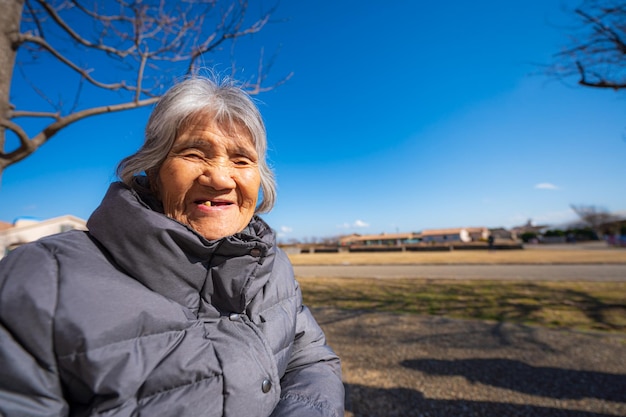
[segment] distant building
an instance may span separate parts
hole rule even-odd
[[[370,235],[362,235],[356,234],[340,237],[339,242],[340,246],[351,246],[356,245],[375,246],[399,246],[414,243],[419,243],[419,233],[408,232],[410,233],[395,233],[391,234],[385,233]]]
[[[460,242],[468,243],[467,242],[486,240],[489,235],[488,229],[483,227],[472,227],[468,228],[431,229],[422,231],[420,235],[421,241],[427,243],[437,243]]]
[[[86,221],[71,215],[67,215],[41,221],[26,219],[17,220],[13,225],[5,222],[0,222],[0,259],[6,255],[6,254],[20,245],[34,241],[42,237],[74,229],[83,230],[87,230]]]
[[[419,232],[395,233],[384,233],[372,235],[361,235],[355,234],[339,238],[340,246],[354,246],[358,245],[365,246],[399,246],[423,243],[430,243],[469,242],[486,240],[489,235],[488,229],[483,227],[472,227],[468,228],[432,229]]]
[[[513,234],[514,232],[516,236],[520,236],[526,233],[533,233],[538,234],[549,227],[549,225],[533,225],[532,221],[533,220],[529,219],[526,224],[519,226],[514,227],[510,230]]]
[[[514,231],[505,229],[506,228],[492,228],[494,229],[489,229],[489,234],[495,238],[493,239],[506,240],[517,240],[517,235]]]

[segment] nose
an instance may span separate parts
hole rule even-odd
[[[209,163],[204,166],[198,180],[201,185],[210,187],[216,190],[234,189],[236,185],[233,174],[234,174],[232,167],[227,163]]]

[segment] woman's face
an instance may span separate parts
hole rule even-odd
[[[224,129],[212,121],[206,122],[201,121],[191,124],[179,134],[159,171],[155,190],[163,205],[165,214],[181,223],[188,225],[209,240],[217,239],[235,234],[247,226],[253,215],[256,207],[260,183],[257,152],[250,136],[246,130],[236,125],[229,129]]]

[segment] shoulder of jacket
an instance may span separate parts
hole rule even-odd
[[[46,279],[54,277],[58,274],[59,258],[70,259],[77,256],[81,258],[88,257],[89,252],[100,252],[96,245],[89,236],[87,232],[74,230],[41,238],[35,241],[24,244],[10,252],[0,261],[0,290],[8,280],[19,280],[24,281],[24,285],[35,285],[39,279]]]
[[[74,230],[70,230],[70,231],[59,233],[41,238],[33,242],[26,245],[39,245],[53,251],[57,248],[70,247],[74,247],[86,249],[87,247],[92,245],[92,239],[88,231]]]

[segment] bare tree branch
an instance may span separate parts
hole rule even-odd
[[[32,144],[27,134],[20,126],[16,124],[11,121],[4,119],[0,119],[0,125],[14,132],[17,136],[19,140],[20,144],[19,148],[27,150],[32,149]],[[0,152],[0,156],[4,156],[4,152]],[[6,155],[9,156],[10,154]]]
[[[54,21],[74,40],[87,47],[98,49],[103,51],[123,58],[131,53],[133,49],[123,51],[100,43],[93,43],[83,38],[75,31],[57,14],[55,9],[46,1],[42,0],[37,0],[37,1]],[[73,4],[77,5],[77,2],[73,1]]]
[[[107,113],[116,112],[148,106],[157,102],[159,98],[150,98],[145,100],[95,107],[75,112],[63,117],[56,117],[56,121],[50,124],[32,138],[29,138],[26,132],[18,125],[8,120],[0,119],[0,125],[7,128],[16,133],[20,142],[20,146],[16,149],[8,153],[0,150],[0,172],[7,166],[23,159],[30,155],[50,139],[62,129],[77,121],[88,117]]]
[[[626,88],[626,3],[622,0],[583,0],[580,6],[572,11],[572,15],[577,18],[580,28],[576,35],[571,36],[571,45],[555,56],[554,63],[548,67],[547,72],[550,76],[563,79],[577,77],[579,85],[595,88],[621,90]]]
[[[106,84],[98,81],[91,77],[89,71],[81,68],[55,49],[42,38],[29,34],[22,34],[20,37],[20,42],[29,42],[40,46],[52,54],[58,60],[66,65],[88,81],[97,87],[105,89],[114,90],[124,89],[130,91],[135,91],[135,87],[126,85],[125,81],[113,84]]]
[[[275,8],[260,12],[254,17],[249,14],[249,0],[189,0],[182,2],[172,2],[164,0],[144,0],[140,1],[118,0],[104,1],[90,0],[0,0],[0,10],[10,10],[0,17],[0,27],[13,27],[12,31],[0,32],[0,175],[4,168],[25,158],[70,124],[94,115],[142,107],[155,103],[176,75],[197,73],[199,60],[211,53],[222,53],[225,45],[235,46],[237,40],[259,33],[266,27]],[[50,56],[69,76],[63,85],[72,85],[72,91],[60,91],[56,93],[61,97],[75,93],[68,113],[61,98],[53,100],[56,85],[31,78],[27,70],[43,60]],[[1,68],[12,68],[27,59],[31,65],[18,65],[26,83],[44,100],[44,109],[37,109],[28,102],[29,109],[17,108],[11,104],[9,93],[12,75],[8,72],[4,76]],[[259,94],[283,84],[293,76],[291,72],[274,83],[269,82],[267,74],[273,65],[274,57],[266,64],[262,51],[254,74],[243,87],[251,94]],[[24,129],[14,121],[19,118],[49,118],[53,121],[30,139]],[[19,148],[10,151],[6,150],[5,130],[13,132],[19,140]],[[105,93],[112,97],[104,100],[113,104],[101,106],[93,99]],[[231,76],[236,79],[236,70],[241,66],[235,65]],[[17,107],[27,107],[17,99]],[[21,55],[15,56],[17,49]]]
[[[249,94],[254,95],[269,91],[285,83],[293,76],[293,72],[291,72],[286,76],[282,79],[278,81],[270,86],[263,87],[266,80],[266,74],[270,69],[273,64],[275,56],[272,58],[268,64],[264,64],[263,55],[264,51],[262,47],[258,63],[257,74],[255,82],[247,83],[246,88]]]
[[[45,112],[29,111],[13,111],[9,113],[9,118],[12,119],[22,117],[48,118],[60,119],[60,113]]]
[[[609,81],[602,79],[600,74],[593,74],[593,77],[599,81],[588,81],[585,69],[581,63],[577,61],[575,64],[578,69],[580,75],[579,84],[585,86],[597,88],[608,88],[618,90],[626,88],[626,83],[618,83]]]
[[[44,91],[32,82],[28,77],[24,76],[25,80],[31,88],[40,97],[53,108],[60,112],[60,103],[56,102],[46,95]],[[18,64],[18,68],[20,73],[24,74],[24,70],[22,66]]]
[[[595,232],[599,234],[602,226],[618,219],[618,216],[611,214],[607,209],[591,205],[571,205],[572,210],[578,215],[580,219],[590,227]]]

